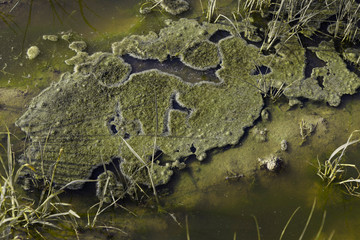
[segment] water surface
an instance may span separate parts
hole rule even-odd
[[[359,237],[357,231],[360,224],[360,210],[359,199],[343,193],[343,189],[337,187],[325,188],[320,178],[316,176],[316,159],[325,160],[337,147],[345,142],[352,131],[360,128],[360,96],[356,95],[352,97],[345,97],[343,103],[337,108],[332,108],[321,103],[306,102],[304,106],[290,109],[284,99],[273,104],[269,101],[267,106],[271,115],[271,121],[267,122],[258,121],[256,127],[268,130],[268,142],[260,143],[256,140],[251,128],[238,145],[225,150],[221,149],[213,150],[205,161],[200,162],[191,158],[187,159],[188,168],[176,173],[174,181],[167,186],[158,190],[165,212],[158,213],[154,202],[145,200],[140,203],[127,200],[122,203],[129,211],[119,208],[109,210],[99,218],[99,225],[104,224],[119,227],[129,234],[86,229],[79,234],[87,239],[107,239],[111,234],[114,238],[145,239],[186,239],[186,217],[191,239],[234,239],[234,233],[238,239],[257,239],[257,231],[254,215],[258,221],[261,239],[277,239],[291,215],[297,207],[300,207],[284,235],[284,239],[298,239],[303,230],[314,200],[317,202],[314,215],[303,239],[313,239],[320,227],[325,210],[326,215],[322,238],[327,239],[335,231],[334,239],[355,239]],[[22,136],[13,124],[25,108],[29,100],[52,82],[58,80],[61,73],[73,70],[63,62],[75,54],[67,48],[68,42],[63,40],[56,43],[42,40],[42,35],[46,34],[73,33],[73,39],[84,39],[88,44],[88,52],[103,51],[110,51],[110,43],[132,33],[143,34],[150,30],[157,31],[162,27],[166,18],[177,18],[158,11],[146,16],[137,13],[142,1],[127,0],[85,1],[29,1],[21,1],[11,12],[14,22],[5,23],[0,21],[0,38],[3,43],[0,47],[0,98],[0,120]],[[253,167],[258,165],[257,159],[276,152],[282,139],[289,141],[289,150],[282,155],[287,166],[279,173],[274,175],[258,168],[255,172]],[[69,192],[63,196],[64,200],[69,201],[86,223],[86,214],[89,207],[97,202],[94,195],[93,185],[89,184],[81,192]],[[299,122],[304,118],[323,118],[326,122],[326,130],[318,130],[301,145],[301,137],[299,133]],[[43,52],[35,61],[26,60],[24,52],[30,45],[38,45]],[[194,10],[181,16],[202,18],[200,2],[195,0],[190,2]],[[62,238],[58,234],[64,234],[69,239],[75,239],[75,235],[70,231],[60,232],[43,233],[50,239]],[[350,149],[346,159],[352,161],[360,158],[360,151],[355,147]],[[223,1],[219,7],[225,12],[235,8],[236,3],[231,1]],[[242,178],[229,180],[225,178],[242,174]],[[199,80],[208,80],[208,74],[200,75]],[[11,5],[1,10],[9,12],[15,5]],[[184,69],[174,67],[176,72]],[[1,143],[5,141],[3,135]]]

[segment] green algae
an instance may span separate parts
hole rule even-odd
[[[259,115],[263,104],[261,96],[256,89],[247,84],[234,87],[230,84],[188,84],[178,77],[155,70],[132,74],[124,81],[130,70],[129,66],[119,57],[105,53],[96,53],[90,56],[82,55],[81,61],[75,61],[75,71],[71,74],[64,74],[59,82],[49,87],[34,99],[28,110],[16,123],[32,136],[32,147],[28,148],[28,160],[33,159],[36,169],[49,169],[52,163],[52,159],[56,159],[60,148],[65,149],[57,169],[56,184],[62,185],[76,178],[87,178],[94,167],[101,164],[101,159],[108,163],[113,158],[122,158],[120,166],[123,173],[131,182],[135,181],[150,186],[148,177],[137,170],[134,177],[133,170],[140,167],[132,152],[124,145],[119,137],[126,138],[129,145],[147,161],[153,150],[154,137],[158,137],[155,148],[175,161],[184,157],[194,154],[200,159],[204,159],[209,149],[237,143],[244,132],[244,128],[250,126]],[[167,183],[172,173],[170,167],[178,164],[166,166],[156,165],[153,172],[156,185]],[[204,28],[193,21],[189,21],[197,32]],[[189,110],[176,109],[172,106],[174,101]],[[177,49],[181,47],[179,42],[172,46]],[[164,40],[156,43],[162,45]],[[178,52],[171,49],[170,53]],[[203,30],[200,36],[204,36]],[[81,187],[77,185],[71,188]]]
[[[75,42],[71,42],[69,45],[69,48],[74,51],[77,52],[81,52],[85,50],[87,46],[87,44],[83,41],[73,41]]]
[[[267,95],[270,89],[279,89],[290,99],[301,97],[329,102],[332,106],[338,104],[338,99],[332,99],[343,94],[354,93],[358,78],[347,70],[344,64],[339,64],[340,59],[328,52],[329,43],[323,43],[317,48],[312,48],[320,59],[328,63],[326,67],[313,69],[314,77],[305,80],[304,71],[306,64],[305,50],[295,36],[286,39],[274,46],[276,54],[264,55],[259,48],[236,36],[229,36],[216,43],[210,42],[209,38],[219,30],[234,32],[228,26],[208,23],[201,24],[194,20],[182,19],[178,21],[167,21],[167,26],[158,33],[150,32],[146,35],[132,35],[112,44],[112,53],[97,52],[91,55],[80,51],[65,63],[74,66],[74,72],[64,74],[59,82],[52,85],[33,100],[27,112],[17,121],[17,125],[30,135],[32,145],[28,148],[23,161],[30,161],[36,168],[38,177],[49,177],[51,166],[57,158],[61,148],[63,151],[55,179],[56,185],[61,186],[75,179],[87,179],[93,169],[115,159],[120,159],[120,170],[126,181],[126,193],[134,197],[138,184],[151,186],[147,166],[153,164],[150,173],[156,186],[165,184],[170,180],[174,168],[183,167],[180,161],[194,154],[198,160],[203,160],[210,149],[237,144],[247,128],[252,126],[255,120],[259,118],[263,105],[263,95]],[[206,69],[220,66],[215,75],[221,80],[216,84],[204,81],[193,84],[184,81],[178,76],[154,69],[131,74],[131,66],[121,58],[125,53],[139,59],[155,59],[161,62],[169,58],[179,57],[183,63],[195,69]],[[173,163],[166,164],[150,159],[154,151],[160,152]],[[256,75],[251,74],[257,66],[267,66],[270,72]],[[323,75],[325,90],[312,78]],[[326,79],[322,72],[327,70],[337,78]],[[350,77],[349,84],[339,81],[340,77]],[[78,189],[83,185],[78,183],[70,188]],[[134,152],[141,156],[143,163],[134,156]],[[283,138],[277,140],[277,148]],[[257,163],[250,166],[257,168]]]
[[[181,61],[185,64],[195,69],[201,70],[205,70],[210,68],[214,68],[218,65],[220,64],[220,58],[216,44],[213,43],[209,41],[203,41],[196,43],[192,43],[181,55]]]
[[[173,15],[177,15],[189,10],[189,3],[185,0],[162,0],[160,4],[163,9]]]
[[[345,94],[354,94],[360,85],[360,78],[355,73],[350,71],[341,57],[339,53],[336,52],[334,45],[332,41],[328,42],[324,41],[319,44],[319,47],[314,47],[308,48],[316,53],[317,57],[325,62],[327,66],[321,67],[316,67],[312,69],[311,77],[299,82],[294,83],[290,88],[285,91],[285,96],[296,97],[306,97],[306,98],[318,101],[326,101],[332,106],[338,106],[341,101],[341,96]],[[320,78],[321,84],[319,81]]]
[[[151,31],[146,35],[133,35],[125,38],[121,41],[112,44],[112,50],[115,55],[120,55],[129,54],[137,58],[144,59],[156,59],[162,62],[168,58],[178,56],[195,43],[206,40],[219,29],[229,30],[229,27],[218,24],[200,24],[195,20],[181,19],[177,21],[166,20],[167,27],[160,30],[159,35]]]
[[[107,86],[113,86],[113,85],[118,83],[119,84],[126,80],[129,75],[131,71],[131,65],[126,63],[120,58],[116,57],[112,55],[109,55],[97,61],[93,66],[90,71],[99,82]],[[108,69],[110,69],[113,71],[108,71]]]
[[[36,46],[31,46],[27,51],[27,58],[30,60],[32,60],[36,58],[40,53],[40,49]]]

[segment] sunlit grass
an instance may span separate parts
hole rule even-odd
[[[6,134],[7,138],[7,142],[6,146],[0,145],[6,155],[5,160],[0,156],[1,164],[3,168],[3,172],[0,176],[0,230],[1,238],[10,237],[15,238],[17,234],[24,233],[31,238],[38,236],[42,237],[41,231],[45,227],[60,229],[60,225],[66,224],[76,231],[77,225],[76,218],[80,218],[78,214],[70,208],[70,204],[61,202],[58,194],[62,193],[65,187],[58,190],[54,189],[52,185],[53,178],[49,181],[44,181],[44,187],[40,199],[37,201],[22,196],[16,183],[20,176],[22,171],[26,168],[31,171],[35,171],[31,165],[25,164],[17,169],[14,154],[11,147],[11,135],[9,131],[1,134]],[[53,171],[53,176],[55,173],[56,166]]]
[[[346,142],[333,151],[329,158],[322,163],[318,160],[317,174],[325,183],[327,187],[333,184],[344,186],[349,194],[360,198],[360,193],[359,189],[360,185],[360,172],[358,168],[355,164],[344,163],[344,156],[346,151],[350,146],[354,145],[360,141],[360,137],[355,138],[354,135],[359,134],[360,130],[354,130],[351,134]],[[354,176],[350,176],[347,174],[350,170],[356,174]]]

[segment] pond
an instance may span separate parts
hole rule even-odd
[[[358,229],[360,222],[360,198],[350,195],[342,185],[333,184],[329,186],[318,176],[318,161],[322,163],[340,146],[345,143],[352,132],[360,128],[360,95],[345,93],[339,105],[334,107],[329,97],[316,102],[299,96],[302,103],[292,106],[288,104],[289,96],[279,91],[279,96],[264,96],[263,108],[267,116],[254,116],[254,125],[241,126],[244,130],[235,143],[221,144],[206,150],[206,157],[198,162],[199,155],[189,154],[180,160],[187,164],[185,169],[173,169],[173,175],[169,183],[156,187],[159,203],[152,195],[152,189],[145,186],[139,187],[137,201],[128,196],[103,212],[95,219],[99,201],[96,197],[95,182],[85,183],[80,190],[68,190],[60,195],[61,201],[70,203],[73,210],[80,215],[77,231],[66,225],[60,230],[46,229],[40,233],[47,239],[76,239],[78,234],[80,239],[257,239],[278,239],[286,229],[282,239],[359,239]],[[138,13],[145,1],[84,0],[70,1],[42,0],[8,1],[0,4],[0,37],[2,41],[0,48],[0,120],[0,132],[6,132],[6,125],[19,139],[11,138],[16,157],[25,152],[24,143],[29,137],[14,123],[23,115],[32,99],[47,87],[55,86],[64,72],[73,72],[73,66],[66,65],[64,61],[74,56],[74,51],[68,48],[69,42],[83,40],[87,43],[86,53],[102,52],[112,52],[112,43],[118,42],[130,35],[145,35],[150,31],[158,32],[166,26],[166,18],[177,22],[181,17],[205,21],[206,3],[196,0],[190,1],[190,10],[175,17],[157,8],[145,15]],[[221,68],[220,64],[205,70],[197,70],[184,63],[184,59],[176,57],[160,62],[154,58],[142,60],[131,54],[122,56],[124,60],[132,66],[131,74],[138,74],[153,68],[184,79],[181,84],[187,87],[192,84],[197,87],[202,85],[221,86],[223,80],[216,72]],[[171,110],[191,116],[193,109],[178,98],[178,91],[170,95]],[[273,172],[260,165],[259,161],[272,155],[276,155],[281,159],[280,168]],[[229,16],[237,9],[238,1],[227,0],[217,4],[217,12]],[[360,152],[356,144],[348,147],[342,161],[359,166],[357,162]],[[267,76],[269,69],[276,73],[277,67],[269,68],[259,63],[252,76]],[[26,58],[26,50],[33,45],[40,47],[40,55],[32,60]],[[319,54],[310,64],[310,70],[324,64]],[[158,157],[163,164],[173,161],[164,150]],[[28,197],[39,198],[39,191],[25,193],[19,188],[19,192]],[[59,37],[58,41],[43,40],[43,35],[55,35]],[[92,173],[90,178],[94,180],[102,167],[101,163]],[[115,136],[120,131],[119,124],[109,128]],[[85,227],[89,220],[97,223],[92,227]],[[6,145],[6,135],[1,135],[1,144]],[[191,153],[201,151],[192,144]],[[308,123],[313,127],[313,131],[303,125]],[[60,39],[67,34],[72,40]],[[164,122],[164,132],[170,131]],[[159,97],[159,112],[161,103],[160,95],[154,95]],[[285,139],[286,148],[281,150]],[[355,67],[350,69],[358,74]],[[360,137],[355,132],[354,139]],[[229,36],[225,35],[219,37],[224,39]]]

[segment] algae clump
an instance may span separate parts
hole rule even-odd
[[[210,149],[236,144],[243,135],[246,128],[251,127],[256,119],[260,117],[263,106],[263,96],[269,96],[276,89],[292,100],[301,97],[329,102],[333,106],[337,105],[342,94],[354,93],[358,85],[358,77],[347,70],[342,60],[332,53],[332,43],[325,42],[312,49],[327,65],[321,68],[314,68],[312,78],[305,78],[304,71],[306,64],[305,50],[295,36],[273,46],[277,53],[265,55],[256,47],[235,34],[223,38],[216,43],[209,40],[218,31],[235,32],[227,25],[205,23],[201,24],[194,20],[181,19],[177,21],[167,21],[167,26],[158,33],[150,32],[146,35],[132,35],[112,44],[112,53],[97,52],[91,55],[83,51],[83,47],[77,48],[76,55],[65,62],[70,65],[74,65],[74,72],[62,75],[60,81],[47,88],[31,102],[29,108],[16,124],[30,136],[31,144],[24,155],[23,161],[30,162],[37,169],[37,177],[48,177],[61,149],[63,149],[57,168],[57,173],[54,179],[56,185],[63,186],[73,180],[89,178],[93,169],[116,159],[123,179],[124,193],[134,197],[138,184],[149,186],[152,180],[155,186],[165,184],[170,180],[174,168],[183,168],[183,159],[194,154],[199,160],[203,160]],[[133,67],[123,59],[123,55],[131,55],[136,59],[164,61],[168,59],[179,58],[183,64],[200,71],[212,68],[220,82],[214,83],[203,81],[192,84],[177,76],[155,69],[132,73]],[[164,155],[170,162],[165,164],[152,158],[156,153]],[[264,73],[254,74],[254,70],[263,66],[269,70]],[[324,90],[316,80],[317,75],[324,78]],[[74,189],[80,188],[82,183],[69,186]]]
[[[78,51],[76,56],[66,62],[74,65],[74,72],[64,74],[59,82],[52,85],[46,89],[38,96],[34,98],[27,112],[17,121],[17,125],[30,135],[31,143],[26,152],[23,161],[31,161],[37,171],[38,175],[49,176],[51,167],[58,156],[61,147],[63,150],[54,181],[58,186],[62,186],[76,179],[87,179],[94,168],[114,159],[120,159],[119,167],[127,182],[127,193],[131,195],[137,183],[150,186],[149,175],[144,173],[144,165],[134,156],[133,150],[143,157],[145,164],[150,164],[150,157],[154,150],[154,139],[156,138],[155,150],[170,157],[176,164],[163,164],[159,162],[154,163],[151,174],[156,186],[169,182],[174,167],[180,166],[179,160],[194,154],[201,160],[205,158],[206,153],[209,149],[237,143],[244,132],[244,128],[249,127],[260,114],[263,103],[262,98],[256,89],[243,82],[235,87],[233,81],[223,81],[218,84],[203,82],[199,84],[188,84],[178,77],[155,69],[132,74],[131,66],[122,59],[121,55],[128,54],[142,58],[165,60],[169,56],[175,56],[181,52],[185,61],[191,61],[191,48],[199,48],[203,56],[208,59],[203,66],[193,66],[197,63],[188,64],[194,68],[205,68],[214,67],[220,63],[220,47],[207,39],[219,28],[219,25],[202,25],[193,20],[182,20],[177,22],[170,22],[168,27],[162,30],[159,35],[151,33],[147,36],[131,36],[118,43],[113,44],[114,54],[97,52],[91,55]],[[195,46],[182,41],[171,41],[169,34],[176,38],[174,32],[179,25],[186,26],[184,39],[194,34],[190,40]],[[74,189],[80,188],[82,183],[69,186]],[[133,152],[125,145],[124,140],[132,147]],[[134,38],[133,45],[129,45]]]
[[[31,46],[27,51],[27,58],[30,60],[32,60],[36,58],[40,53],[40,49],[36,46]]]

